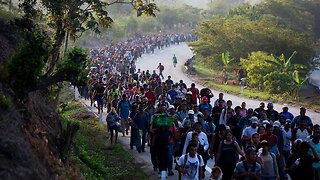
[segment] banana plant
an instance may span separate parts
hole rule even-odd
[[[301,69],[301,70],[307,68],[303,65],[297,64],[293,64],[292,61],[294,57],[297,53],[295,50],[287,60],[284,55],[283,53],[280,57],[279,55],[279,57],[272,54],[273,59],[271,60],[267,60],[265,61],[276,66],[277,69],[284,72],[288,72],[296,70]]]
[[[223,65],[224,69],[223,67],[223,75],[225,84],[227,84],[228,78],[228,68],[230,64],[230,63],[233,59],[231,57],[229,52],[228,51],[226,52],[221,53],[221,58]]]
[[[294,85],[293,88],[293,90],[295,98],[296,99],[299,101],[299,95],[298,93],[303,86],[305,85],[308,79],[308,77],[304,78],[301,77],[298,70],[294,70],[292,73],[292,77]]]

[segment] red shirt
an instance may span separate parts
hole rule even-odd
[[[260,141],[265,140],[271,145],[273,146],[274,145],[278,143],[278,139],[276,135],[272,134],[271,135],[263,134],[260,139]]]
[[[197,99],[199,95],[199,90],[196,88],[189,88],[188,91],[192,92],[192,98],[195,103],[197,102]]]
[[[147,97],[149,101],[153,103],[154,104],[155,103],[155,99],[156,97],[155,92],[151,91],[148,91],[145,93],[145,97]]]

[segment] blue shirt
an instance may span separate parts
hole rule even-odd
[[[203,103],[199,104],[199,111],[201,111],[201,112],[206,109],[208,109],[208,110],[211,114],[212,109],[212,105],[208,103]]]
[[[122,100],[118,103],[119,115],[120,117],[124,119],[128,119],[130,107],[131,105],[129,101],[130,100]]]
[[[176,90],[170,89],[172,90],[170,90],[166,93],[169,94],[170,97],[172,102],[173,102],[175,98],[178,94]]]
[[[149,120],[148,114],[144,112],[142,115],[139,111],[135,116],[133,120],[134,124],[136,125],[138,129],[143,130],[145,130],[148,126],[149,122],[148,124],[148,118]]]

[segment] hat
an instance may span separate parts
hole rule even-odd
[[[198,112],[197,116],[204,116],[202,112]]]
[[[274,127],[280,127],[281,125],[281,123],[279,121],[275,121],[273,124]]]
[[[315,132],[312,137],[315,138],[319,138],[320,137],[320,133],[319,132]]]
[[[286,119],[286,124],[291,124],[291,120],[290,119]]]
[[[190,114],[194,115],[194,111],[193,110],[189,110],[188,112],[188,116]]]
[[[172,105],[169,105],[169,108],[167,109],[174,109],[176,108]]]
[[[288,108],[288,104],[283,104],[283,107],[281,108]]]
[[[257,124],[258,122],[258,118],[256,116],[252,116],[250,119],[252,124],[255,124],[253,123]]]
[[[263,124],[266,125],[264,124],[269,124],[271,123],[267,120],[263,120]]]
[[[192,95],[192,92],[190,91],[189,90],[186,94]]]
[[[270,146],[269,145],[269,142],[266,140],[262,140],[260,143],[261,146],[266,145]]]
[[[273,107],[273,103],[271,102],[270,101],[267,105],[267,107]]]
[[[208,100],[209,99],[205,96],[203,96],[202,99],[202,101],[207,102]]]
[[[256,151],[254,147],[250,147],[246,149],[245,152],[247,154],[257,153],[256,152]]]

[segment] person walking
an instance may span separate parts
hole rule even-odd
[[[172,59],[173,59],[173,63],[174,69],[176,67],[177,63],[177,59],[175,55],[175,53]]]
[[[183,175],[182,180],[198,180],[202,179],[203,175],[203,172],[204,162],[201,156],[202,155],[197,154],[197,144],[195,143],[190,143],[188,146],[188,153],[181,156],[178,161],[176,169]]]
[[[215,165],[216,164],[222,169],[223,173],[222,180],[231,180],[234,169],[238,160],[238,156],[239,154],[243,156],[245,156],[245,155],[242,151],[238,143],[234,140],[232,132],[229,130],[227,130],[225,136],[224,140],[221,141],[219,146],[218,149],[216,161]]]
[[[112,107],[106,118],[107,126],[108,130],[110,133],[110,141],[112,145],[113,143],[114,131],[115,133],[115,143],[117,143],[118,133],[118,129],[119,125],[120,125],[118,121],[119,119],[119,117],[115,109],[115,108]]]
[[[164,78],[163,74],[164,68],[164,67],[160,62],[157,68],[158,70],[159,68],[159,78],[160,76],[163,80]]]
[[[134,125],[138,130],[139,131],[135,134],[136,138],[135,137],[136,143],[136,148],[139,153],[144,152],[145,152],[146,135],[148,126],[148,114],[144,111],[144,107],[143,104],[140,104],[138,109],[139,109],[138,113],[135,116],[133,120]]]

